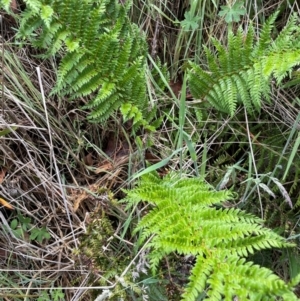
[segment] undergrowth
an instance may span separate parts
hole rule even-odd
[[[201,1],[158,0],[128,1],[15,1],[1,0],[1,67],[2,71],[0,121],[0,220],[0,259],[3,269],[0,281],[0,297],[16,300],[179,300],[181,295],[196,300],[234,298],[239,295],[244,300],[271,298],[294,300],[300,295],[296,280],[299,273],[299,143],[299,23],[297,1]],[[128,198],[136,196],[147,181],[155,188],[147,190],[130,208],[117,201],[125,197],[123,187],[128,191]],[[237,281],[248,279],[247,271],[252,271],[264,286],[247,290]],[[206,193],[201,198],[193,199],[193,194],[182,192],[196,181]],[[210,206],[196,202],[210,194],[223,197],[216,203],[211,200]],[[214,216],[219,214],[235,221],[217,225]],[[199,225],[196,213],[207,219],[214,227]],[[252,249],[244,245],[246,239],[262,241]],[[149,222],[161,213],[165,214],[155,224]],[[230,255],[223,246],[234,246]],[[152,171],[157,171],[160,177],[151,177]],[[248,226],[248,233],[238,232]],[[169,218],[171,210],[176,218]],[[245,247],[238,249],[237,242]],[[179,243],[173,244],[172,237]],[[290,246],[282,249],[273,247]]]

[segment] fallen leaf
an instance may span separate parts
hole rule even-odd
[[[76,189],[71,189],[70,193],[72,194],[68,196],[69,200],[73,201],[73,206],[74,212],[76,212],[83,201],[90,199],[93,199],[92,193],[96,194],[99,189],[99,185],[94,184],[88,186],[88,191],[81,189],[80,190]],[[89,190],[89,194],[88,192]]]
[[[0,204],[1,204],[5,207],[11,210],[14,210],[14,207],[12,205],[2,198],[0,198]]]
[[[170,88],[171,88],[173,92],[176,97],[179,97],[180,93],[182,89],[182,80],[181,82],[180,80],[176,82],[172,81],[169,82]],[[190,89],[187,89],[186,94],[186,99],[188,100],[193,99],[193,97],[189,90]]]
[[[74,205],[73,207],[75,213],[77,211],[79,207],[82,202],[83,201],[89,197],[90,196],[88,196],[86,191],[82,191],[79,195],[77,195],[75,200],[74,201]]]
[[[181,92],[182,87],[182,83],[181,81],[173,82],[175,81],[170,81],[169,83],[170,87],[175,95],[177,97],[178,97],[180,92]]]
[[[0,183],[1,185],[5,177],[6,173],[7,170],[5,168],[1,168],[3,169],[0,171]]]
[[[155,156],[155,155],[148,151],[146,151],[145,156],[145,160],[149,161],[150,162],[158,162],[160,160],[159,157]]]
[[[90,153],[86,156],[85,155],[84,162],[87,166],[93,166],[94,163],[93,156],[92,152]]]
[[[112,158],[116,151],[117,145],[117,143],[114,133],[111,133],[108,138],[108,141],[105,149],[104,150],[104,151],[108,156]]]
[[[112,163],[108,162],[104,163],[100,166],[97,168],[96,168],[94,172],[97,174],[102,173],[100,172],[105,172],[113,169],[113,167]]]

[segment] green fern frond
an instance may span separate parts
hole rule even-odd
[[[262,56],[269,50],[271,41],[271,33],[273,29],[275,21],[277,17],[279,12],[277,10],[277,12],[270,16],[263,26],[260,32],[259,36],[258,41],[255,45],[253,51],[253,58],[257,58]]]
[[[135,106],[129,103],[126,103],[121,106],[120,110],[122,114],[124,122],[128,121],[128,120],[132,119],[133,123],[133,126],[139,125],[143,125],[147,126],[147,122],[143,117],[142,113],[137,106]]]
[[[182,300],[194,301],[200,293],[206,292],[206,300],[231,300],[235,298],[242,300],[275,300],[276,296],[286,300],[297,300],[292,288],[269,270],[255,265],[251,262],[246,262],[245,257],[259,250],[271,248],[279,248],[292,246],[276,233],[264,227],[262,220],[253,215],[237,209],[224,209],[219,207],[223,201],[233,199],[233,194],[228,191],[216,191],[209,185],[197,178],[184,178],[172,173],[161,180],[157,174],[148,174],[143,176],[137,187],[128,191],[125,201],[131,204],[142,202],[147,202],[155,206],[141,219],[134,231],[141,233],[140,241],[143,242],[152,236],[152,241],[147,245],[151,250],[149,256],[151,270],[156,273],[161,259],[173,252],[183,255],[195,255],[196,263],[192,270],[189,282],[182,296]],[[218,203],[218,207],[212,206]]]
[[[264,58],[264,66],[263,73],[265,77],[269,77],[273,74],[279,84],[284,79],[288,76],[294,66],[300,65],[300,53],[299,49],[296,50],[285,50],[284,56],[283,57],[281,52],[275,52],[271,53],[268,57]]]
[[[243,104],[249,113],[254,113],[254,111],[260,111],[263,100],[270,101],[270,90],[272,75],[278,83],[288,76],[292,76],[292,71],[294,67],[300,64],[300,27],[296,25],[299,19],[297,16],[293,16],[279,35],[272,42],[271,33],[278,13],[274,13],[263,26],[258,41],[254,40],[254,29],[251,23],[246,34],[240,27],[235,35],[229,31],[227,45],[225,46],[215,39],[211,39],[217,54],[214,54],[210,49],[205,48],[206,59],[208,64],[207,70],[191,62],[189,74],[189,85],[191,92],[195,98],[206,100],[219,111],[234,115],[238,104]]]
[[[92,1],[70,0],[63,1],[53,0],[27,0],[26,9],[21,13],[20,24],[17,37],[21,39],[26,39],[35,47],[45,51],[40,56],[46,58],[50,56],[58,56],[60,62],[57,73],[57,82],[51,93],[60,96],[69,96],[71,100],[93,94],[97,95],[83,108],[91,110],[89,118],[92,122],[105,121],[112,113],[120,108],[122,104],[130,103],[136,112],[134,122],[135,126],[142,125],[150,129],[152,127],[145,121],[148,114],[146,91],[145,69],[147,46],[146,39],[137,26],[129,21],[128,13],[133,1],[121,2],[114,0],[102,0]]]
[[[42,3],[38,0],[25,0],[26,5],[31,9],[34,14],[38,14],[39,13],[42,6]]]

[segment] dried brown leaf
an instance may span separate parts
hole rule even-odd
[[[4,206],[6,208],[11,209],[9,210],[14,210],[14,207],[12,205],[2,198],[0,198],[0,204]]]
[[[0,172],[0,184],[2,184],[5,177],[6,173],[7,170],[4,168],[2,168]]]

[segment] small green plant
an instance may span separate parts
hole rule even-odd
[[[131,205],[146,202],[153,206],[137,225],[135,233],[141,232],[140,242],[144,242],[152,236],[152,241],[147,245],[150,249],[149,258],[151,270],[155,275],[160,261],[166,256],[174,252],[183,255],[195,255],[195,263],[190,275],[188,284],[182,296],[182,301],[196,301],[199,294],[204,294],[207,300],[232,300],[236,298],[240,300],[281,300],[298,300],[292,289],[300,279],[299,275],[288,284],[283,281],[270,270],[259,266],[245,259],[250,254],[262,249],[288,247],[293,246],[273,231],[264,227],[261,219],[238,209],[227,209],[222,207],[222,203],[233,198],[233,194],[229,191],[215,191],[209,185],[198,178],[185,178],[177,174],[170,174],[161,180],[157,174],[148,174],[143,176],[137,187],[127,192],[128,196],[124,201]]]
[[[61,301],[65,300],[65,296],[61,288],[57,288],[55,289],[51,289],[49,293],[46,291],[42,291],[40,295],[37,300],[38,301]]]
[[[44,227],[40,228],[34,228],[31,230],[30,239],[31,240],[35,240],[40,243],[42,243],[44,239],[49,239],[51,237],[49,233],[46,228],[47,227]]]
[[[233,22],[239,22],[241,17],[242,16],[246,14],[246,11],[244,7],[243,9],[244,1],[238,0],[233,4],[229,4],[226,6],[221,6],[221,10],[218,15],[220,16],[224,16],[225,17],[225,21],[229,24]]]
[[[193,15],[190,11],[186,11],[184,15],[185,19],[182,21],[180,23],[183,29],[186,31],[190,30],[190,27],[192,30],[196,30],[199,26],[199,24],[200,18],[197,16],[193,16]]]
[[[274,23],[278,13],[274,13],[262,27],[259,40],[255,41],[254,29],[251,24],[246,34],[241,26],[235,35],[232,31],[229,31],[227,46],[223,46],[217,39],[212,38],[211,40],[215,49],[214,51],[205,47],[208,69],[203,68],[191,62],[191,67],[189,75],[189,86],[193,96],[201,101],[207,101],[220,111],[234,115],[238,104],[243,104],[249,113],[260,111],[261,105],[263,100],[270,102],[271,84],[272,78],[275,78],[278,85],[291,74],[294,67],[300,64],[300,28],[297,24],[299,19],[295,14],[274,41],[271,34],[274,27]]]
[[[49,239],[51,236],[47,230],[46,227],[38,228],[34,227],[31,223],[31,219],[29,217],[25,217],[20,213],[18,213],[17,218],[13,219],[10,223],[10,226],[12,231],[14,235],[18,238],[24,239],[25,237],[29,235],[29,240],[34,240],[40,243],[42,243],[44,239]]]
[[[13,219],[10,223],[10,226],[14,235],[18,238],[24,238],[24,233],[27,233],[31,227],[31,219],[27,217],[24,217],[22,214],[18,213],[17,218]]]
[[[101,271],[100,285],[106,285],[109,283],[114,282],[117,277],[122,273],[128,263],[129,258],[125,256],[122,250],[119,250],[118,241],[114,236],[114,230],[111,222],[106,214],[101,208],[97,208],[90,216],[86,232],[81,239],[79,249],[75,250],[74,254],[80,257],[82,261],[87,263],[92,271],[96,274]],[[127,294],[122,289],[118,292],[116,287],[111,294]],[[92,273],[90,281],[94,281]]]
[[[18,129],[18,128],[17,126],[13,126],[5,129],[1,130],[0,131],[0,137],[2,137],[6,136],[12,132]]]

